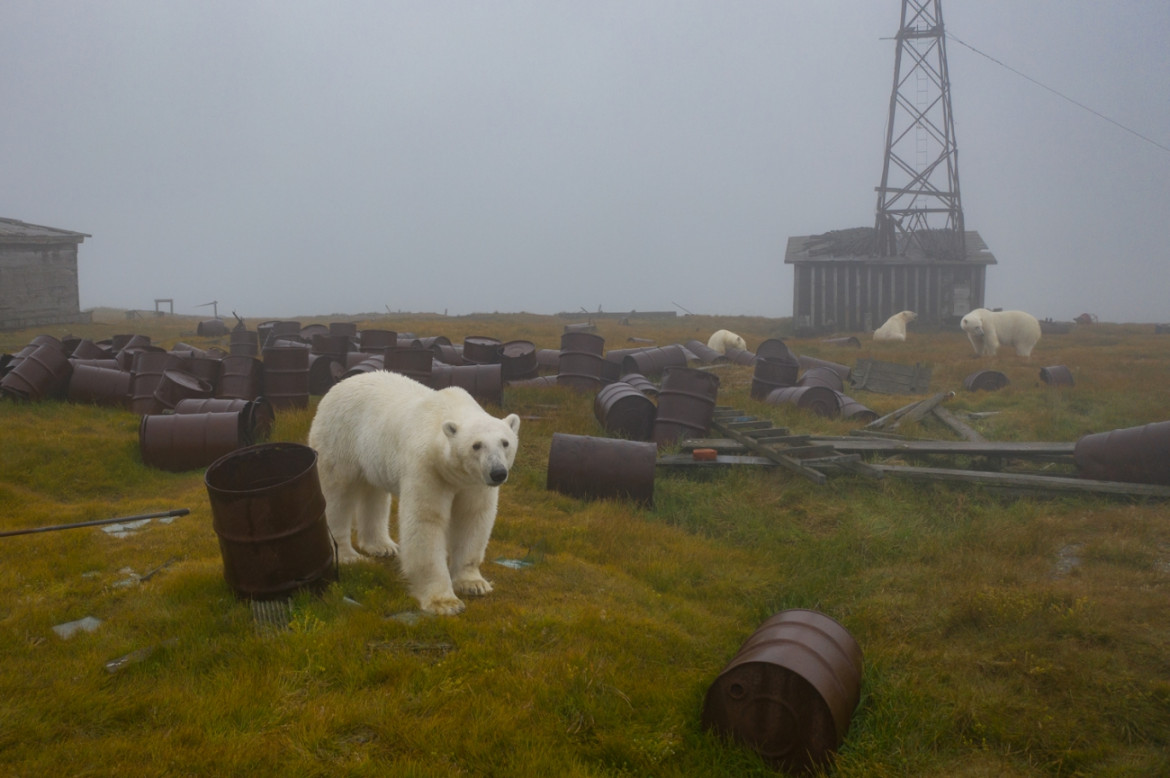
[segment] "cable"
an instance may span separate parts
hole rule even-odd
[[[1082,103],[1046,85],[959,39],[949,32],[945,32],[946,37],[1000,66],[1040,87],[1114,125],[1148,143],[1166,152],[1170,152],[1170,148],[1126,126]]]

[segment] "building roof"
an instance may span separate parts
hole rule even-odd
[[[919,250],[914,250],[903,256],[879,256],[876,252],[876,230],[871,226],[826,232],[818,235],[789,237],[785,257],[785,264],[796,264],[830,262],[860,262],[890,264],[946,264],[950,263],[927,256]],[[964,232],[966,252],[966,259],[957,261],[958,264],[973,263],[988,265],[997,264],[996,258],[976,231],[970,230]]]
[[[0,218],[0,243],[17,244],[40,243],[50,244],[69,243],[79,244],[92,235],[84,233],[59,229],[45,226],[26,223],[15,219]]]

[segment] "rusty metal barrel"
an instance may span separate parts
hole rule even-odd
[[[337,382],[345,372],[344,362],[345,354],[340,357],[333,355],[310,353],[308,371],[310,395],[322,396]]]
[[[798,357],[781,338],[769,338],[760,343],[756,350],[755,354],[758,359],[774,359],[785,361],[798,362]]]
[[[824,339],[820,342],[837,346],[846,346],[854,348],[861,348],[861,342],[856,336],[847,336],[843,337],[839,337]]]
[[[398,332],[391,330],[386,330],[370,329],[359,332],[359,351],[370,353],[382,353],[385,349],[397,347]]]
[[[319,591],[338,578],[333,542],[325,518],[325,501],[320,488],[316,452],[308,446],[283,442],[254,445],[227,454],[209,465],[204,479],[212,510],[213,528],[217,535],[224,564],[224,579],[239,599],[265,600],[286,598],[300,590]]]
[[[684,344],[685,349],[695,356],[698,361],[704,364],[709,364],[728,361],[726,355],[709,347],[701,341],[696,339],[692,339]]]
[[[163,407],[155,397],[155,391],[162,380],[165,370],[179,367],[183,358],[155,347],[149,347],[133,353],[130,369],[132,375],[130,389],[130,410],[136,414],[143,415],[161,412]],[[124,349],[121,353],[131,353]]]
[[[213,388],[210,384],[191,373],[182,370],[172,369],[166,369],[154,391],[154,398],[156,402],[156,408],[163,410],[172,410],[178,401],[188,398],[207,398],[212,396]]]
[[[500,364],[477,364],[454,366],[435,362],[432,366],[431,383],[432,388],[439,389],[455,386],[465,389],[480,403],[488,403],[498,406],[502,405],[503,384]]]
[[[677,344],[673,344],[661,347],[653,347],[632,352],[623,357],[621,364],[621,373],[638,373],[645,376],[653,376],[660,375],[672,368],[686,368],[688,364],[687,354],[683,347]]]
[[[750,396],[757,400],[765,400],[770,393],[778,388],[796,386],[799,375],[799,363],[795,358],[789,359],[778,357],[762,357],[755,360],[750,391]]]
[[[849,366],[835,362],[824,360],[818,358],[801,355],[796,358],[800,368],[807,371],[816,368],[823,368],[828,369],[836,373],[840,378],[842,382],[848,381],[852,370]]]
[[[262,351],[264,374],[265,395],[276,409],[307,407],[310,390],[309,359],[310,349],[303,346],[266,346]]]
[[[258,356],[259,352],[259,336],[257,332],[248,330],[241,327],[236,327],[231,331],[229,345],[229,352],[231,355],[246,356]]]
[[[648,441],[652,438],[656,412],[656,406],[652,400],[632,385],[624,382],[616,382],[603,387],[594,398],[594,413],[597,420],[608,433],[618,435],[631,440]]]
[[[535,377],[539,374],[539,366],[537,360],[535,343],[527,340],[511,340],[502,344],[500,352],[503,380],[508,381],[517,380]]]
[[[75,361],[67,392],[68,401],[76,403],[90,403],[98,405],[124,408],[129,405],[131,373],[115,367],[106,367]]]
[[[604,338],[593,333],[577,331],[565,331],[561,337],[561,347],[558,359],[558,385],[564,386],[576,391],[594,393],[600,389],[604,372]]]
[[[104,347],[88,339],[78,339],[77,341],[69,351],[68,355],[71,360],[77,360],[86,359],[90,360],[101,359],[113,359],[113,352],[109,349]]]
[[[1011,383],[1004,373],[994,370],[980,370],[966,376],[963,382],[964,389],[971,391],[996,391]]]
[[[223,398],[236,398],[250,400],[260,396],[264,388],[264,366],[262,361],[256,357],[243,354],[232,354],[223,358],[220,363],[220,373],[215,396]]]
[[[465,361],[474,364],[495,364],[500,362],[502,343],[499,339],[488,336],[469,336],[464,338],[462,354]]]
[[[19,400],[38,401],[53,397],[65,397],[73,367],[61,342],[47,338],[23,355],[0,380],[0,392]]]
[[[627,373],[622,376],[620,380],[632,386],[649,397],[656,398],[659,393],[659,389],[657,385],[644,376],[638,373]]]
[[[815,366],[807,369],[801,374],[797,382],[798,386],[822,386],[841,393],[844,388],[844,383],[840,374],[829,367],[821,366]]]
[[[840,417],[844,419],[849,419],[864,423],[872,422],[878,418],[878,414],[874,411],[858,401],[838,391],[837,396]]]
[[[655,443],[611,438],[601,438],[554,432],[549,454],[546,488],[581,499],[628,499],[649,507],[653,505],[654,478],[657,455]]]
[[[1072,374],[1067,366],[1059,365],[1057,366],[1050,366],[1041,368],[1039,372],[1039,376],[1044,383],[1052,386],[1074,386],[1074,379]]]
[[[350,322],[343,321],[339,322],[329,322],[328,329],[330,335],[347,338],[346,339],[351,342],[357,337],[357,322]]]
[[[241,422],[243,426],[245,444],[252,444],[266,441],[270,434],[275,421],[275,412],[267,398],[259,397],[253,400],[234,398],[215,398],[197,399],[193,398],[181,400],[175,405],[174,413],[179,414],[229,412],[241,412]]]
[[[241,411],[225,411],[210,413],[184,413],[148,414],[141,417],[139,428],[139,442],[142,459],[147,466],[175,472],[189,471],[206,467],[220,457],[245,445],[247,441],[244,418]]]
[[[384,369],[405,375],[425,385],[431,385],[435,352],[427,348],[394,348],[385,350],[383,355]]]
[[[821,386],[793,386],[778,388],[769,393],[765,399],[766,403],[776,405],[791,404],[826,418],[836,418],[840,413],[839,393],[829,388]]]
[[[844,740],[860,698],[864,658],[859,644],[842,624],[822,613],[805,609],[782,610],[764,622],[748,639],[711,685],[705,697],[701,720],[704,729],[754,750],[774,769],[803,773],[823,769]]]
[[[672,367],[665,370],[659,395],[653,434],[653,439],[660,449],[687,438],[705,435],[709,428],[714,412],[720,380],[714,373],[687,367]]]
[[[1079,475],[1084,478],[1099,480],[1170,485],[1170,420],[1135,427],[1125,428],[1082,436],[1074,446],[1074,459]]]

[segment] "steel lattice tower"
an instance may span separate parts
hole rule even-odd
[[[902,256],[920,251],[927,259],[962,260],[966,255],[964,224],[960,194],[958,164],[946,52],[941,0],[902,0],[901,23],[896,39],[897,45],[881,184],[877,189],[876,230],[879,256]]]

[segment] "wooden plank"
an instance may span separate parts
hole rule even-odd
[[[656,462],[656,467],[664,469],[718,469],[735,466],[749,466],[774,468],[778,465],[768,458],[748,455],[718,455],[715,460],[708,460],[702,461],[693,459],[690,455],[682,454],[661,456]]]
[[[920,402],[903,414],[896,420],[892,423],[888,425],[888,429],[893,430],[897,429],[902,423],[912,423],[918,421],[927,415],[936,407],[948,399],[954,396],[954,391],[938,393],[927,399]]]
[[[816,470],[805,466],[798,461],[756,441],[749,436],[737,430],[730,428],[716,419],[713,423],[717,430],[741,442],[751,450],[766,457],[789,470],[802,476],[818,484],[822,484],[828,479],[824,474]]]
[[[932,409],[933,415],[949,427],[961,437],[965,440],[981,442],[987,440],[980,433],[960,419],[948,410],[940,405]]]
[[[942,468],[924,468],[889,465],[872,465],[886,475],[913,480],[930,481],[952,481],[994,486],[1069,493],[1096,494],[1108,494],[1143,497],[1170,498],[1170,486],[1104,481],[1057,476],[1040,476],[1012,473],[1001,473],[982,471],[954,470]]]
[[[892,439],[845,437],[821,438],[813,437],[810,442],[815,444],[826,443],[833,445],[838,451],[845,453],[901,454],[1021,457],[1071,457],[1075,451],[1076,442],[988,441],[959,441]]]

